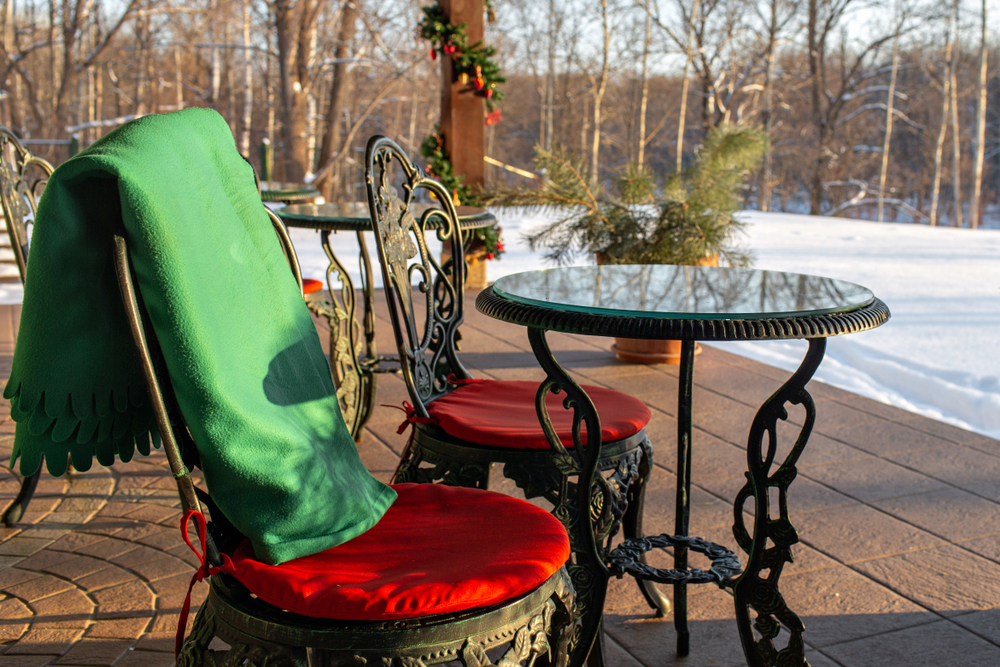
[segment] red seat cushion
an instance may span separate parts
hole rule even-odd
[[[457,612],[496,604],[530,592],[551,577],[569,558],[569,542],[563,525],[548,512],[522,500],[494,492],[432,484],[402,484],[393,486],[399,496],[380,521],[367,532],[335,548],[273,566],[254,560],[251,544],[246,540],[233,555],[236,578],[261,599],[277,607],[310,617],[349,620],[400,619]]]
[[[513,449],[550,449],[540,425],[535,408],[535,396],[540,384],[526,381],[502,381],[484,380],[463,385],[427,405],[428,414],[447,434],[471,443]],[[629,437],[640,431],[650,421],[651,413],[644,403],[630,396],[610,389],[587,385],[581,385],[596,406],[601,421],[602,441],[609,442]],[[562,403],[566,394],[550,394],[546,402],[550,418],[564,446],[573,447],[572,434],[573,411],[564,409]],[[586,441],[586,424],[582,429],[582,437]]]
[[[319,280],[311,279],[305,278],[307,279],[303,279],[303,295],[313,293],[319,291],[323,289],[323,283]]]

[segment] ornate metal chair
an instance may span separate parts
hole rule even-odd
[[[46,161],[31,154],[10,130],[0,126],[0,197],[9,245],[20,281],[24,283],[29,242],[28,226],[34,218],[38,198],[54,168]],[[39,471],[22,479],[19,492],[0,518],[5,526],[11,527],[21,519],[31,500],[40,476]]]
[[[397,144],[379,135],[369,140],[366,156],[366,184],[387,301],[411,404],[404,406],[413,431],[394,478],[398,482],[441,482],[452,485],[486,488],[492,463],[502,463],[504,475],[513,480],[528,498],[543,497],[554,506],[553,513],[568,527],[574,558],[569,568],[584,621],[583,642],[600,641],[599,627],[608,571],[603,559],[620,526],[626,538],[641,537],[643,493],[651,472],[652,449],[644,430],[651,414],[641,401],[612,390],[587,385],[586,390],[601,415],[599,459],[594,462],[602,491],[585,497],[576,480],[589,478],[573,445],[573,430],[587,427],[561,406],[557,395],[540,392],[538,382],[474,380],[458,358],[456,340],[464,315],[463,288],[465,267],[463,262],[439,264],[428,250],[425,234],[432,230],[443,243],[451,245],[451,257],[463,257],[456,213],[446,190],[437,181],[423,176]],[[637,578],[646,601],[661,617],[670,611],[670,603],[646,577]],[[430,192],[442,203],[442,209],[429,209],[417,220],[408,209],[420,189]],[[544,432],[538,416],[543,398],[546,408]],[[425,303],[414,303],[414,278]],[[644,548],[632,553],[642,566]],[[552,439],[563,443],[560,449],[549,445]],[[589,644],[581,648],[585,656],[590,650]]]
[[[421,667],[460,659],[464,667],[485,667],[492,663],[487,651],[507,646],[499,665],[524,667],[552,650],[552,665],[566,667],[570,637],[577,631],[573,589],[560,558],[569,554],[565,531],[546,513],[525,502],[494,493],[427,485],[396,485],[398,498],[382,520],[367,532],[333,549],[271,567],[252,559],[252,551],[209,496],[194,485],[184,462],[197,447],[184,427],[155,341],[149,341],[124,238],[115,236],[115,259],[118,281],[152,401],[157,424],[185,513],[183,528],[186,540],[188,519],[194,517],[203,545],[202,565],[191,582],[210,576],[210,591],[195,620],[191,636],[182,644],[187,611],[183,612],[178,630],[178,667],[229,665],[287,666],[379,664],[392,667]],[[516,523],[522,536],[501,543],[468,539],[489,530],[499,514]],[[271,218],[300,286],[301,280],[284,226],[271,214]],[[208,649],[214,636],[231,646],[226,652]],[[201,505],[208,507],[211,520],[206,531]]]

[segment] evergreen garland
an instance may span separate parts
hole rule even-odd
[[[469,46],[465,23],[452,25],[438,3],[422,9],[424,16],[419,25],[421,37],[431,41],[430,57],[435,60],[439,55],[451,57],[459,81],[464,85],[471,81],[476,94],[485,98],[488,111],[493,112],[496,108],[496,104],[504,99],[504,93],[496,87],[508,81],[501,75],[499,65],[492,59],[496,53],[495,47],[486,45],[481,41]]]
[[[437,180],[451,193],[455,204],[476,205],[482,204],[468,185],[462,184],[462,175],[455,174],[439,134],[440,127],[436,125],[435,132],[426,138],[420,148],[420,154],[427,160],[426,173]],[[505,250],[500,234],[503,229],[497,226],[473,229],[469,240],[478,239],[485,244],[485,256],[488,260],[499,259]]]
[[[480,41],[469,46],[465,23],[452,26],[438,2],[422,9],[424,16],[419,25],[421,37],[431,41],[430,57],[435,60],[438,56],[451,58],[459,81],[464,85],[471,81],[476,95],[484,96],[487,109],[485,124],[491,125],[501,121],[501,110],[495,106],[504,98],[504,93],[496,87],[507,82],[493,58],[496,52],[494,47],[485,45]],[[439,133],[440,127],[435,125],[435,131],[421,143],[420,152],[427,161],[426,173],[441,182],[451,193],[456,204],[475,205],[480,203],[468,185],[462,184],[462,175],[455,174]],[[486,259],[498,259],[505,250],[500,235],[501,229],[497,227],[473,229],[469,241],[480,240],[485,244]],[[490,22],[496,21],[492,0],[484,0]]]

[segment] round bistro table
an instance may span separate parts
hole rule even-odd
[[[331,364],[344,418],[355,440],[359,438],[376,402],[376,373],[395,372],[398,358],[378,355],[375,340],[373,300],[374,296],[373,273],[364,233],[373,230],[367,202],[331,203],[320,204],[291,204],[275,211],[288,227],[312,229],[320,231],[321,244],[328,258],[327,283],[330,299],[320,291],[306,296],[307,304],[313,312],[326,318],[329,324]],[[363,304],[363,326],[359,326],[356,313],[356,296],[355,287],[346,268],[333,252],[329,242],[330,234],[340,231],[353,232],[357,237]],[[460,230],[466,231],[496,224],[495,216],[480,208],[459,205],[457,210]],[[414,203],[408,208],[418,220],[429,209],[438,207],[427,204]],[[436,217],[429,221],[427,229],[434,229]],[[383,367],[381,362],[396,362],[391,366]]]
[[[319,190],[307,184],[270,181],[261,181],[260,185],[261,199],[265,202],[282,202],[286,204],[296,204],[312,201],[321,196]]]
[[[547,376],[538,393],[566,391],[566,405],[586,427],[586,444],[578,428],[573,436],[583,479],[591,479],[591,485],[577,484],[580,507],[591,506],[608,485],[594,475],[600,447],[600,421],[592,402],[552,356],[545,338],[546,331],[612,337],[681,340],[678,401],[676,536],[688,538],[691,473],[692,389],[695,341],[757,341],[801,338],[809,341],[808,351],[796,372],[760,407],[750,427],[747,452],[747,481],[734,501],[734,537],[749,559],[741,574],[715,582],[733,589],[740,636],[747,662],[754,667],[805,663],[802,620],[788,608],[778,589],[781,570],[798,538],[788,516],[787,489],[796,476],[796,466],[815,422],[816,406],[805,388],[824,356],[827,337],[872,329],[889,320],[889,309],[868,289],[848,282],[809,275],[746,269],[660,265],[609,265],[533,271],[502,277],[478,296],[475,307],[490,317],[527,327],[532,350]],[[697,570],[687,570],[687,547],[674,545],[674,571],[659,570],[660,582],[674,585],[674,614],[679,656],[688,654],[686,584]],[[787,418],[787,404],[802,404],[806,414],[802,428],[784,460],[776,463],[776,422]],[[590,567],[593,577],[606,583],[610,574],[622,574],[605,564],[608,560],[600,545],[594,544]],[[773,641],[783,627],[790,635],[785,647],[779,650]],[[543,399],[536,403],[543,428],[550,422]],[[753,525],[748,528],[744,519],[744,505],[752,498]],[[559,451],[563,445],[549,437],[550,444]],[[757,613],[752,624],[750,608]]]

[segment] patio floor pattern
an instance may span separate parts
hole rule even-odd
[[[814,382],[808,388],[817,402],[817,423],[788,496],[793,520],[801,539],[781,580],[783,596],[805,622],[809,661],[816,667],[861,667],[893,665],[1000,665],[1000,442]],[[28,513],[16,528],[0,528],[0,663],[3,667],[82,666],[160,667],[173,664],[173,633],[195,561],[176,528],[180,515],[175,488],[161,450],[150,457],[57,478],[43,476]],[[757,407],[788,377],[789,373],[707,346],[695,363],[693,479],[691,533],[732,546],[732,501],[744,480],[747,431]],[[610,667],[735,666],[744,664],[730,595],[711,586],[688,589],[692,654],[677,658],[672,618],[655,619],[630,580],[612,580],[606,611],[606,653]],[[549,334],[550,347],[581,382],[614,388],[646,400],[654,415],[647,430],[656,450],[655,471],[646,497],[646,533],[673,532],[677,367],[627,365],[614,360],[608,339]],[[542,379],[523,328],[496,322],[470,308],[463,327],[462,358],[475,376],[502,379]],[[397,434],[399,411],[377,407],[359,446],[363,461],[379,479],[389,479],[407,436]],[[0,407],[0,505],[6,505],[18,490],[19,478],[8,469],[14,430],[6,400]],[[20,307],[0,305],[0,378],[8,378]],[[398,405],[407,397],[399,375],[379,375],[378,403]],[[381,305],[377,313],[378,343],[383,354],[394,349],[388,317]],[[778,434],[785,447],[801,425],[802,413],[792,412]],[[518,490],[495,469],[491,487],[517,496]],[[203,599],[207,586],[195,586],[195,605]],[[325,345],[326,327],[318,322]]]

